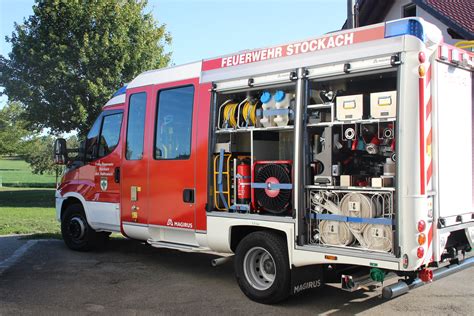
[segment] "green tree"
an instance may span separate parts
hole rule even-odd
[[[22,142],[22,146],[23,150],[21,152],[22,156],[27,163],[29,163],[33,173],[38,174],[55,174],[53,173],[59,174],[63,167],[55,164],[53,158],[54,137],[48,135],[36,136]],[[76,136],[70,136],[67,141],[71,148],[76,148],[79,146],[79,142]]]
[[[0,109],[0,155],[17,155],[21,154],[24,138],[33,133],[27,130],[27,122],[23,118],[24,114],[24,110],[18,102],[8,102],[4,107]]]
[[[12,36],[5,39],[12,44],[12,51],[7,58],[0,56],[0,85],[5,88],[4,93],[12,100],[19,101],[26,106],[27,120],[38,129],[49,127],[52,133],[68,132],[77,128],[82,135],[89,128],[105,103],[115,90],[122,84],[129,81],[141,71],[168,66],[170,59],[170,53],[165,53],[165,47],[171,43],[171,37],[163,24],[159,24],[150,13],[144,13],[146,1],[138,0],[36,0],[33,10],[34,14],[21,25],[16,24]]]
[[[46,173],[51,174],[60,168],[59,166],[54,164],[53,157],[53,146],[54,140],[52,136],[39,136],[24,142],[24,147],[23,156],[26,162],[29,163],[33,173],[38,174],[42,174]]]

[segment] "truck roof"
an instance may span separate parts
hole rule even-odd
[[[170,67],[146,71],[140,74],[127,85],[116,93],[107,103],[104,107],[125,103],[125,94],[126,90],[139,87],[194,78],[199,78],[203,81],[209,81],[204,78],[207,73],[218,73],[230,67],[237,69],[246,65],[265,62],[272,60],[287,59],[300,55],[308,55],[327,50],[389,38],[410,35],[429,45],[442,43],[441,31],[434,25],[425,21],[421,18],[415,18],[411,17],[372,25],[359,28],[329,33],[322,36],[276,46],[247,50],[222,56]]]

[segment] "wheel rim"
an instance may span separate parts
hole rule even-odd
[[[85,235],[86,231],[86,225],[84,220],[83,217],[79,216],[75,216],[70,219],[68,227],[69,236],[75,241],[81,241]]]
[[[254,247],[249,250],[245,255],[243,264],[245,277],[248,283],[254,288],[258,290],[265,290],[269,288],[273,285],[275,279],[276,273],[276,267],[275,262],[273,258],[269,252],[265,249],[260,247]]]

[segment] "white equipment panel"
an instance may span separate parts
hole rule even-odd
[[[370,109],[371,117],[376,119],[385,118],[392,118],[396,117],[396,113],[397,93],[396,91],[386,91],[384,92],[370,93]]]
[[[337,120],[342,121],[349,121],[362,119],[363,113],[363,97],[362,93],[357,95],[342,96],[336,98],[336,107],[337,111],[336,112]]]

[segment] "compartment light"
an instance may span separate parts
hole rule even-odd
[[[417,257],[421,259],[422,257],[423,259],[424,253],[424,248],[422,247],[418,247],[417,250]]]
[[[426,228],[426,222],[424,220],[420,220],[418,223],[418,232],[424,232],[424,231]]]
[[[426,240],[426,235],[424,233],[420,233],[418,236],[418,243],[420,246],[424,244],[425,244]]]
[[[418,71],[420,77],[424,77],[425,73],[426,73],[425,68],[425,67],[422,63],[420,66],[419,64]]]
[[[409,258],[407,254],[404,254],[403,257],[403,267],[404,269],[408,268],[409,262]]]
[[[422,51],[421,50],[418,54],[418,59],[420,63],[424,63],[426,59],[426,56],[424,52]]]

